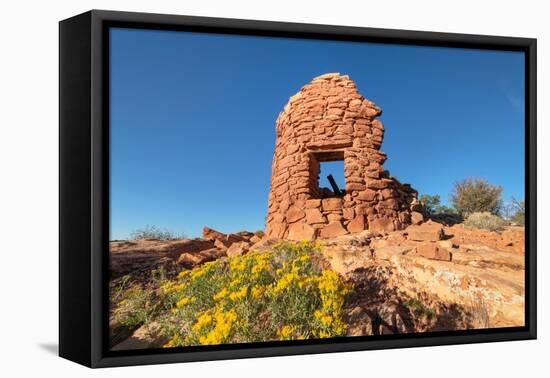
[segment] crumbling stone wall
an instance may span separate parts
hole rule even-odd
[[[384,126],[376,117],[381,114],[381,109],[358,92],[355,84],[348,76],[335,73],[316,77],[291,98],[276,121],[276,140],[269,197],[269,204],[266,222],[266,236],[296,240],[311,240],[317,238],[329,238],[350,233],[357,233],[367,229],[378,231],[391,231],[401,229],[412,223],[422,222],[421,206],[417,200],[417,192],[406,184],[402,184],[382,168],[387,156],[379,150],[383,140]],[[345,193],[338,195],[325,188],[319,188],[320,162],[340,160],[344,161]]]

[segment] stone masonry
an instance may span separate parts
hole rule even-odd
[[[358,92],[355,83],[346,75],[330,73],[315,78],[290,99],[276,121],[276,141],[272,168],[268,212],[266,220],[266,233],[268,237],[295,240],[312,240],[318,238],[330,238],[351,233],[358,233],[364,230],[381,231],[392,231],[402,229],[412,223],[418,223],[423,220],[421,204],[417,200],[417,192],[407,184],[402,184],[382,168],[387,156],[379,150],[383,140],[384,126],[376,117],[381,114],[381,109]],[[345,191],[337,194],[326,188],[319,188],[320,163],[329,161],[344,161]]]

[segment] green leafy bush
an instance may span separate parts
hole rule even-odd
[[[435,319],[437,315],[435,310],[425,305],[424,303],[417,299],[412,298],[403,302],[404,306],[409,308],[417,318],[424,318],[430,321],[431,320]]]
[[[493,231],[498,231],[503,229],[507,225],[506,221],[499,217],[488,212],[477,212],[473,213],[467,217],[464,223],[467,227],[482,229]]]
[[[169,310],[159,321],[163,333],[169,340],[165,347],[279,340],[334,337],[344,335],[347,327],[342,318],[345,298],[351,289],[334,271],[321,268],[316,262],[316,246],[310,243],[285,243],[275,245],[273,252],[256,252],[208,263],[194,269],[181,272],[177,280],[165,282],[161,287],[165,305]]]
[[[450,225],[462,222],[463,218],[455,209],[441,204],[439,195],[429,195],[425,194],[421,196],[420,195],[419,200],[424,206],[425,215],[429,218],[437,222]]]
[[[497,216],[502,206],[501,196],[503,189],[501,187],[490,184],[486,180],[478,178],[468,178],[460,182],[456,183],[451,196],[451,200],[456,210],[462,215],[466,217],[470,214],[477,212],[488,212]]]

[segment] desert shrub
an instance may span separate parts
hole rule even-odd
[[[430,216],[436,213],[440,204],[440,196],[438,195],[432,195],[424,194],[419,197],[419,200],[424,206],[425,215]]]
[[[132,240],[147,239],[164,240],[162,241],[178,240],[185,239],[185,235],[181,234],[177,234],[168,230],[163,230],[156,226],[145,226],[144,228],[138,229],[132,232],[131,237]]]
[[[468,227],[488,230],[493,231],[498,231],[503,229],[507,225],[506,221],[499,217],[488,212],[476,212],[468,216],[464,222],[464,225]]]
[[[514,199],[512,199],[512,208],[514,212],[514,213],[511,218],[511,221],[515,223],[520,225],[524,225],[525,223],[525,201],[521,201]]]
[[[501,195],[503,190],[502,187],[493,185],[483,179],[477,178],[468,178],[455,184],[453,191],[451,194],[451,200],[456,210],[462,215],[466,217],[475,212],[488,212],[497,215],[501,209],[502,203]]]
[[[254,232],[254,235],[260,238],[263,238],[265,234],[263,230],[256,230],[258,231]]]
[[[113,317],[117,323],[127,327],[133,328],[138,327],[149,322],[155,315],[158,309],[158,303],[154,299],[154,291],[150,288],[144,288],[137,284],[134,284],[119,293],[115,299],[115,306],[113,312]]]
[[[516,224],[518,225],[522,225],[522,227],[525,223],[525,213],[523,212],[517,212],[511,217],[511,221]]]
[[[407,307],[408,307],[417,318],[424,318],[429,321],[435,319],[437,315],[435,310],[423,304],[420,300],[413,298],[407,300],[402,304]]]
[[[426,216],[431,219],[437,222],[450,225],[462,222],[463,218],[455,209],[441,204],[439,195],[429,195],[425,194],[419,197],[419,201],[424,205],[424,211]]]
[[[120,278],[116,284],[110,285],[110,291],[109,296],[111,307],[115,305],[120,301],[123,296],[125,292],[131,285],[131,279],[130,275],[125,275]]]
[[[273,252],[252,252],[246,255],[207,263],[200,267],[181,272],[177,280],[165,282],[161,287],[165,304],[170,310],[160,321],[163,334],[169,339],[166,347],[267,341],[312,338],[323,338],[344,335],[347,327],[342,318],[345,298],[351,289],[334,271],[321,268],[315,261],[316,247],[310,243],[285,243],[274,246]]]

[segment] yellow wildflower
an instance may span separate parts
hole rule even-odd
[[[213,329],[205,336],[199,337],[199,342],[204,345],[208,345],[219,344],[223,343],[229,337],[231,333],[232,327],[237,318],[237,313],[233,310],[226,312],[219,310],[214,314],[215,321],[215,325]]]
[[[189,274],[190,276],[191,270],[185,270],[181,271],[178,275],[178,278],[181,279],[187,277]]]
[[[194,268],[190,275],[191,277],[191,279],[195,280],[203,276],[207,271],[207,269],[205,268]]]
[[[165,294],[169,294],[172,291],[175,284],[174,282],[168,282],[160,286],[162,292]]]
[[[277,336],[278,336],[280,340],[286,340],[290,338],[294,332],[294,328],[288,325],[286,325],[282,327],[277,331]]]
[[[176,302],[176,306],[177,308],[181,308],[185,306],[190,303],[190,299],[186,297],[184,297],[180,299],[180,300]]]
[[[321,338],[327,338],[331,337],[331,334],[329,332],[322,330],[320,332],[319,330],[318,337]]]
[[[259,255],[256,259],[256,264],[253,266],[251,271],[253,275],[253,278],[258,278],[262,272],[263,272],[268,269],[269,262],[267,254],[263,254],[265,255]]]
[[[214,295],[213,299],[217,301],[223,300],[229,293],[228,289],[226,288],[224,288],[216,294]]]
[[[185,289],[189,286],[188,285],[187,283],[182,283],[173,286],[171,291],[180,291]]]
[[[244,271],[246,268],[246,261],[241,257],[236,257],[231,261],[229,266],[231,271],[235,271],[237,272]]]
[[[199,332],[206,327],[207,327],[212,323],[213,319],[212,315],[207,312],[199,316],[196,323],[194,324],[192,328],[194,332]]]
[[[332,318],[330,315],[324,315],[320,320],[322,325],[326,327],[329,327],[331,324],[333,319]]]
[[[178,334],[174,336],[168,341],[168,342],[163,345],[163,348],[169,348],[176,347],[182,344],[183,342],[183,341],[182,337]]]
[[[240,290],[236,292],[231,292],[233,293],[229,294],[229,298],[233,301],[234,301],[245,298],[247,294],[248,287],[245,286],[240,289]]]
[[[262,296],[265,291],[265,288],[263,287],[253,287],[251,291],[251,293],[252,297],[256,299]]]

